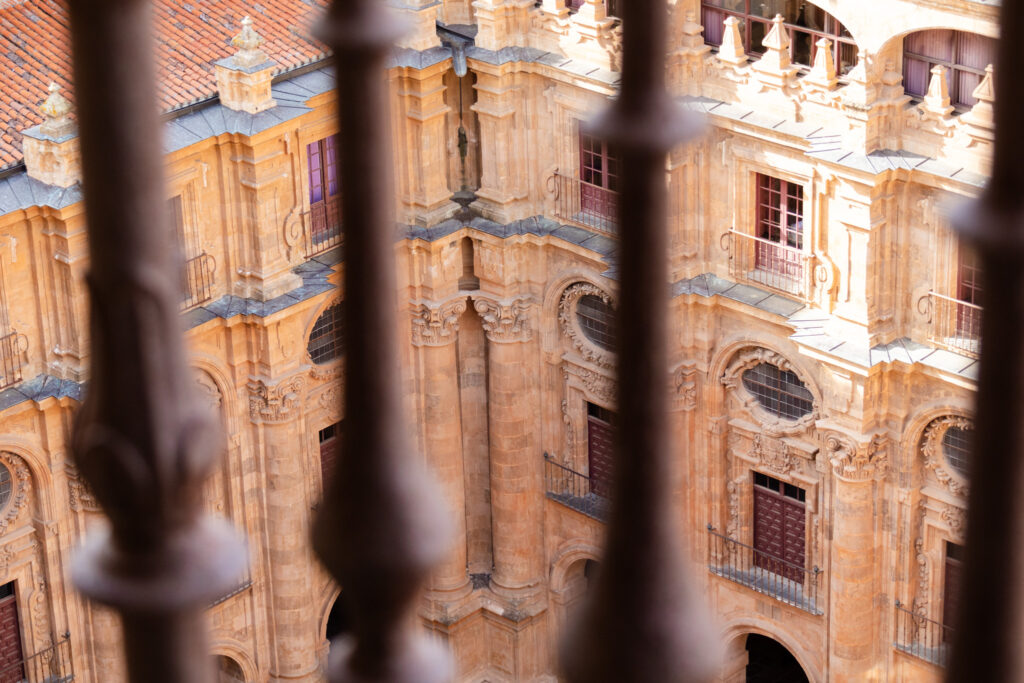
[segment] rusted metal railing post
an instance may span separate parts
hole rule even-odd
[[[322,35],[335,54],[339,111],[339,165],[343,190],[341,211],[345,250],[345,423],[341,456],[333,481],[329,483],[314,529],[314,548],[342,587],[354,632],[331,645],[330,681],[442,682],[451,676],[445,656],[417,636],[412,617],[419,589],[432,567],[444,559],[446,520],[444,509],[426,485],[421,459],[412,457],[401,401],[395,317],[394,236],[394,197],[391,191],[385,60],[399,32],[396,22],[378,0],[336,0],[331,6]]]
[[[220,445],[216,430],[192,396],[186,370],[178,310],[180,277],[163,184],[150,6],[148,0],[73,0],[70,5],[75,87],[84,175],[83,185],[89,233],[92,350],[89,392],[78,417],[73,446],[74,460],[112,522],[109,534],[91,533],[73,565],[73,581],[86,596],[116,608],[121,613],[130,680],[140,683],[204,683],[212,680],[212,660],[207,654],[201,610],[219,593],[227,589],[245,565],[244,548],[228,527],[200,517],[199,497],[202,482]]]
[[[578,683],[705,680],[715,673],[717,642],[697,597],[689,592],[681,576],[685,571],[680,559],[681,536],[671,498],[671,471],[667,403],[667,340],[668,300],[666,155],[672,146],[690,136],[691,127],[667,94],[664,83],[667,7],[665,0],[631,0],[623,4],[623,65],[621,95],[592,126],[592,132],[616,146],[622,162],[618,225],[628,227],[621,241],[621,284],[618,314],[618,423],[615,438],[615,479],[607,543],[596,587],[566,648],[565,667],[568,680]]]
[[[1019,82],[1011,75],[1024,70],[1024,54],[1014,40],[1024,32],[1024,3],[1014,1],[1001,3],[1001,36],[995,73],[1008,75],[995,81],[995,139],[992,177],[981,198],[962,209],[956,222],[964,238],[971,241],[979,254],[983,279],[981,352],[964,567],[964,580],[948,677],[949,681],[1024,681],[1024,582],[1024,434],[1024,215],[1024,130],[1019,119],[1024,103]]]

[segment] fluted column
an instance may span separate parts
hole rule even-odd
[[[301,374],[271,384],[254,378],[248,384],[250,420],[259,426],[266,464],[266,516],[273,637],[270,672],[270,681],[321,681],[322,677],[316,652],[319,638],[309,613],[312,596],[310,569],[312,563],[306,527],[309,502],[306,498],[304,460],[298,447],[301,432],[296,422],[305,382]]]
[[[421,303],[413,312],[412,343],[420,349],[423,377],[422,390],[426,461],[440,484],[454,532],[447,556],[428,581],[428,588],[434,593],[447,593],[453,600],[471,590],[467,569],[465,486],[463,464],[462,431],[459,396],[457,346],[458,319],[466,311],[467,303],[464,298],[432,307]]]
[[[884,448],[878,439],[861,444],[843,435],[833,433],[826,437],[825,444],[833,469],[833,506],[829,596],[830,644],[830,680],[838,682],[868,680],[875,661],[873,650],[877,610],[870,609],[876,594],[875,585],[875,476],[884,473],[886,461]]]
[[[536,398],[528,379],[535,374],[527,364],[527,351],[532,335],[528,301],[520,299],[504,303],[478,297],[474,302],[488,340],[488,425],[489,429],[494,571],[491,584],[498,594],[520,598],[532,596],[539,587],[543,574],[541,465],[542,457],[533,435],[534,431],[531,415],[537,414]]]

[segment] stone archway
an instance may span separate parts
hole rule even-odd
[[[746,636],[745,649],[747,656],[744,680],[748,683],[808,683],[809,679],[794,655],[779,642],[767,636],[751,633]]]
[[[240,664],[230,657],[223,655],[215,655],[217,677],[216,678],[217,683],[246,683],[246,679],[244,673]]]
[[[344,593],[340,592],[333,602],[327,617],[324,636],[327,641],[331,641],[340,636],[348,632],[351,628],[351,624],[347,608],[344,603]]]

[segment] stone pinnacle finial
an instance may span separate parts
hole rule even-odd
[[[247,68],[256,66],[267,61],[268,57],[259,47],[265,40],[252,28],[254,22],[248,15],[241,20],[242,30],[230,42],[239,49],[231,59],[237,67]]]
[[[52,81],[48,87],[49,95],[40,107],[40,111],[44,116],[44,121],[40,126],[40,132],[52,138],[60,138],[72,133],[74,128],[69,116],[72,109],[71,103],[59,93],[60,87]]]

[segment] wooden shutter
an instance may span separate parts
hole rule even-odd
[[[763,568],[799,583],[803,583],[806,557],[805,541],[806,523],[806,511],[804,502],[781,493],[782,484],[774,478],[767,478],[768,486],[754,485],[754,547],[756,551],[754,555],[754,565]],[[789,487],[791,491],[803,493],[801,489]]]
[[[591,492],[603,496],[609,496],[612,472],[612,429],[608,420],[591,414],[588,418],[588,455]],[[588,404],[591,409],[596,409],[604,413],[609,412]]]
[[[0,683],[18,683],[24,679],[23,672],[23,667],[18,665],[23,659],[22,646],[19,625],[17,606],[12,584],[8,584],[1,589],[0,595],[7,591],[8,596],[0,599]]]
[[[329,481],[335,469],[335,464],[338,458],[340,446],[340,438],[343,426],[343,420],[320,431],[319,436],[320,458],[322,479],[325,484]]]
[[[943,641],[952,641],[953,629],[959,606],[962,567],[960,557],[962,550],[961,546],[946,543],[946,552],[943,591],[943,602],[942,623],[949,628],[943,629]]]

